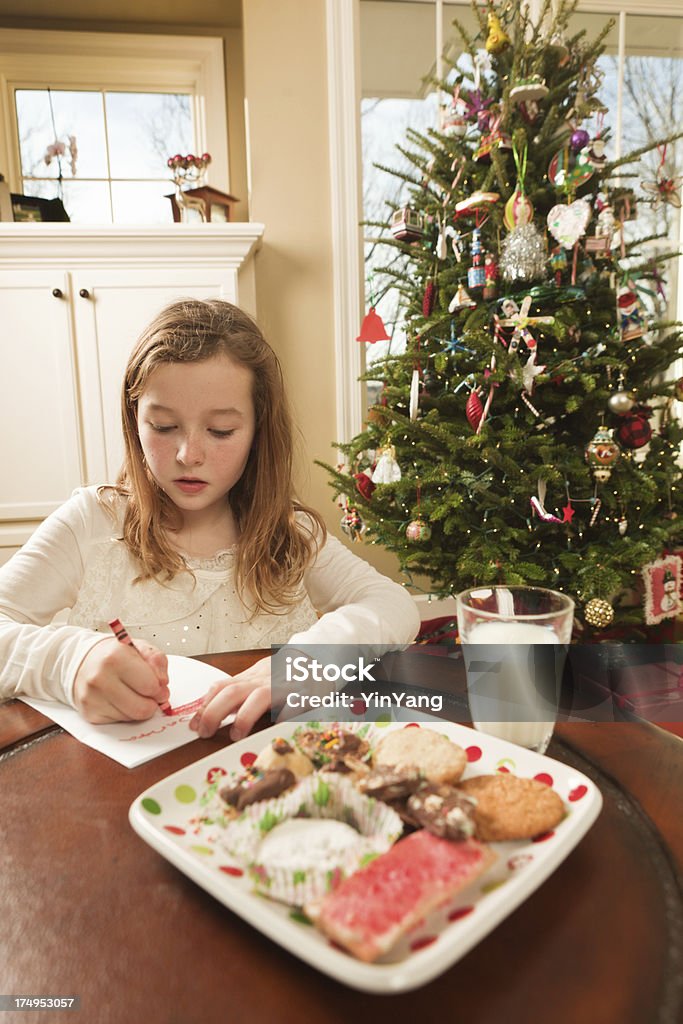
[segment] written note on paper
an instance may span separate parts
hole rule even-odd
[[[189,728],[189,723],[209,688],[216,682],[227,678],[226,674],[211,666],[182,656],[170,655],[168,660],[170,701],[173,713],[165,716],[160,710],[151,718],[143,722],[118,723],[98,725],[87,723],[76,710],[62,703],[23,697],[25,702],[48,717],[80,741],[130,768],[141,764],[198,738],[196,733]],[[223,724],[231,722],[235,716],[228,716]]]

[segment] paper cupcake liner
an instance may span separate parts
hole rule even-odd
[[[386,851],[402,833],[403,825],[397,813],[386,804],[358,792],[349,779],[334,773],[318,772],[299,783],[296,787],[276,798],[249,805],[238,820],[229,824],[219,841],[232,856],[248,868],[255,888],[271,897],[296,907],[320,898],[342,879],[360,867],[364,860]],[[293,818],[332,819],[351,825],[359,832],[358,843],[340,853],[339,860],[332,869],[311,865],[295,869],[272,867],[260,862],[259,849],[263,839],[277,824]]]

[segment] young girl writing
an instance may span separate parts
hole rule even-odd
[[[368,643],[398,646],[412,641],[420,621],[410,596],[328,535],[318,513],[294,500],[292,488],[292,430],[279,363],[253,319],[228,302],[189,300],[172,303],[155,318],[136,344],[126,367],[122,396],[125,459],[116,485],[81,488],[37,529],[27,544],[0,571],[0,698],[24,694],[68,702],[93,723],[147,719],[168,697],[166,654],[192,655],[284,644]],[[212,735],[227,714],[238,712],[230,736],[242,738],[271,703],[269,658],[212,690],[191,725],[203,736]],[[117,642],[107,624],[118,616],[126,624],[138,650]],[[69,610],[66,625],[51,622],[64,608]]]

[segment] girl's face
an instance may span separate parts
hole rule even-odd
[[[225,354],[195,363],[170,363],[159,366],[151,373],[146,387],[138,402],[137,421],[140,440],[148,467],[157,483],[184,515],[184,523],[200,515],[225,508],[225,497],[241,477],[246,465],[255,433],[255,412],[252,397],[253,374],[251,370],[235,362]]]

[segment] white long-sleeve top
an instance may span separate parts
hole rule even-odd
[[[98,500],[96,486],[81,489],[39,526],[25,546],[0,569],[0,699],[21,695],[58,700],[73,705],[73,680],[86,653],[110,633],[108,622],[119,617],[133,637],[144,638],[168,654],[196,655],[234,650],[269,647],[273,644],[363,644],[401,646],[415,638],[420,618],[411,596],[329,535],[305,575],[299,601],[279,614],[260,613],[252,619],[236,591],[234,577],[234,548],[221,551],[209,559],[185,559],[192,573],[182,572],[166,585],[153,580],[133,583],[139,568],[120,537],[125,498],[121,499],[119,522],[115,522]],[[66,622],[51,622],[58,613],[67,610]]]

